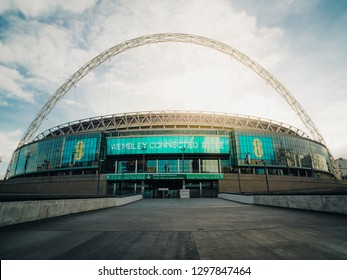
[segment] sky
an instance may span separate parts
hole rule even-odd
[[[0,144],[0,179],[4,175],[12,154],[25,131],[51,95],[74,73],[86,63],[108,48],[137,37],[157,33],[184,33],[204,36],[224,43],[237,49],[257,62],[279,80],[291,93],[302,106],[318,128],[335,158],[347,158],[347,1],[333,0],[172,0],[84,0],[78,1],[64,0],[54,1],[0,0]],[[175,43],[171,42],[147,45],[129,50],[113,57],[88,74],[57,103],[36,134],[69,121],[108,114],[143,111],[176,110],[210,111],[255,116],[274,120],[295,126],[310,134],[302,122],[282,97],[262,79],[240,62],[213,49],[188,43]]]

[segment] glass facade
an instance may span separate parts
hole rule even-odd
[[[75,136],[69,136],[64,139],[65,141],[63,148],[62,161],[62,166],[68,166],[72,165],[81,166],[90,165],[94,162],[98,160],[97,157],[98,145],[100,141],[100,137],[96,137],[95,135],[77,135]]]
[[[327,172],[331,172],[331,164],[328,152],[326,148],[318,143],[302,138],[295,136],[272,133],[241,131],[233,131],[234,144],[232,147],[236,153],[234,159],[235,165],[254,165],[265,164],[269,167],[305,168],[311,170],[313,169]]]
[[[92,168],[98,166],[98,157],[101,150],[100,146],[101,140],[101,133],[90,133],[88,134],[83,134],[63,137],[59,137],[40,141],[25,146],[16,151],[14,155],[14,159],[10,169],[10,176],[24,175],[38,173],[54,171],[58,172],[65,169],[71,170],[75,168]]]
[[[265,165],[269,174],[278,175],[314,176],[314,172],[322,172],[328,174],[332,172],[332,166],[327,149],[319,143],[297,136],[278,133],[246,130],[218,131],[189,130],[191,134],[195,131],[195,135],[181,134],[175,135],[179,130],[164,130],[160,136],[157,130],[155,135],[151,130],[121,133],[116,137],[114,132],[110,133],[104,132],[78,134],[46,139],[29,144],[18,149],[14,154],[9,176],[35,176],[69,174],[84,174],[101,172],[106,173],[217,173],[231,173],[240,170],[245,173],[264,174]]]

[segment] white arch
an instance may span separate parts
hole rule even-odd
[[[149,44],[164,42],[179,42],[197,44],[217,50],[226,54],[242,63],[261,77],[276,90],[279,95],[285,99],[285,100],[295,112],[309,131],[313,139],[321,143],[327,147],[326,143],[323,138],[318,129],[313,122],[304,109],[289,91],[272,75],[265,69],[256,62],[240,51],[232,47],[218,41],[208,38],[191,34],[175,33],[164,33],[160,34],[154,34],[140,37],[129,40],[112,47],[106,50],[88,62],[63,83],[40,110],[24,134],[18,146],[19,147],[27,143],[32,140],[33,136],[54,107],[73,86],[92,70],[110,58],[129,49]]]

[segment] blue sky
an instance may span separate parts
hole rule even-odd
[[[68,0],[52,1],[1,0],[0,5],[0,155],[0,176],[4,173],[11,156],[21,137],[39,110],[64,81],[88,61],[106,49],[135,37],[156,33],[175,32],[196,34],[218,40],[236,48],[255,60],[277,78],[295,97],[306,110],[324,137],[334,156],[347,158],[347,31],[347,1],[329,0],[264,0],[175,0],[72,1]],[[38,133],[56,125],[77,119],[106,114],[138,111],[175,109],[212,111],[243,114],[273,119],[307,130],[286,102],[258,76],[238,62],[209,48],[181,43],[163,43],[133,49],[112,58],[87,75],[58,103],[40,128]]]

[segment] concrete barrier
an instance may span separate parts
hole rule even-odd
[[[338,213],[343,214],[347,214],[347,195],[241,195],[235,194],[221,193],[217,196],[220,198],[242,203],[269,206],[289,208],[316,211]]]
[[[242,203],[247,204],[254,204],[254,199],[253,195],[242,195],[234,194],[224,193],[220,193],[219,195],[218,193],[218,198],[220,198],[233,201]]]
[[[301,209],[315,211],[330,212],[343,214],[347,214],[347,195],[254,195],[254,204],[261,205]]]
[[[50,218],[60,216],[89,211],[125,205],[142,199],[142,195],[133,195],[135,196],[121,197],[93,198],[83,199],[71,199],[49,200],[26,201],[4,202],[0,202],[0,227],[16,224]]]

